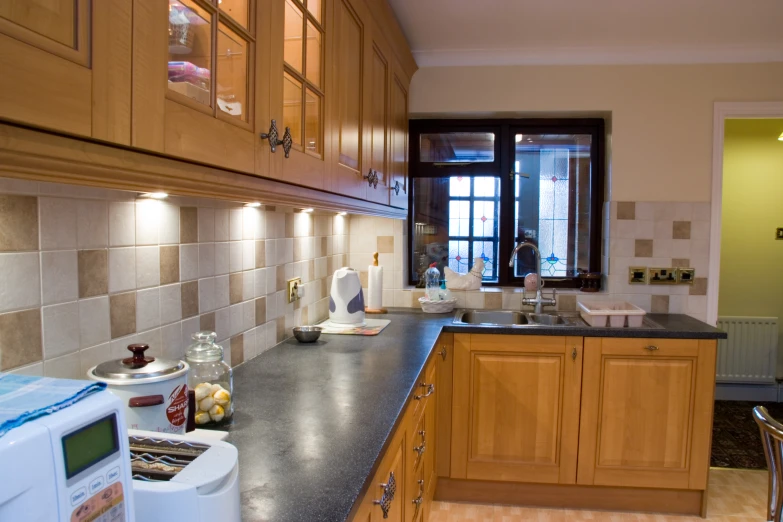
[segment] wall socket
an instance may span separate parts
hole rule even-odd
[[[298,277],[287,280],[287,287],[288,303],[291,303],[300,299],[300,294],[302,283],[302,279]]]
[[[646,267],[629,267],[629,284],[647,284],[647,271]]]
[[[673,268],[648,268],[648,278],[649,284],[678,284],[677,269]]]

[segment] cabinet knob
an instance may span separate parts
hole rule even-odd
[[[652,351],[656,351],[660,349],[657,346],[653,345],[648,345],[650,346],[646,346],[645,349],[652,352]]]
[[[572,360],[576,360],[578,353],[578,352],[576,347],[574,347],[571,354]]]
[[[398,182],[400,181],[395,181],[395,184],[389,188],[396,193],[394,194],[398,196],[401,189],[401,184]]]
[[[447,349],[444,345],[439,353],[444,361],[446,360],[447,354]]]
[[[374,187],[372,188],[377,188],[379,177],[377,171],[373,169],[370,169],[367,175],[363,176],[363,179],[367,180],[369,186]]]
[[[270,151],[275,154],[277,146],[283,145],[285,156],[288,159],[293,142],[289,127],[286,126],[282,141],[279,138],[279,134],[275,119],[271,120],[270,128],[268,133],[262,133],[259,135],[261,139],[269,139]]]
[[[412,503],[418,508],[421,504],[423,502],[424,486],[424,480],[418,480],[417,483],[419,486],[419,495],[417,498],[412,500]]]

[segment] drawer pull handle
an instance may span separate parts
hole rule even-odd
[[[433,394],[435,390],[435,386],[434,383],[429,384],[422,382],[419,387],[423,387],[427,389],[427,393],[422,395],[414,395],[414,399],[417,400],[428,397]]]
[[[384,484],[380,484],[380,487],[383,488],[383,493],[380,500],[373,500],[373,504],[381,507],[384,519],[388,518],[389,511],[396,492],[396,480],[393,472],[390,472],[390,476],[388,482]]]
[[[660,349],[657,346],[653,345],[650,345],[645,347],[645,349],[649,351],[656,351]]]
[[[439,353],[444,361],[446,360],[447,355],[447,351],[446,346],[443,346],[440,352]]]
[[[418,480],[417,482],[420,488],[420,492],[418,498],[412,500],[412,502],[417,508],[421,505],[423,501],[424,487],[424,480]]]

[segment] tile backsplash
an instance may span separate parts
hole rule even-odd
[[[315,322],[328,316],[328,284],[334,269],[347,264],[349,217],[295,213],[290,209],[269,207],[251,208],[217,200],[171,197],[162,201],[138,199],[136,193],[0,178],[0,370],[80,379],[93,364],[125,355],[128,343],[149,342],[152,353],[170,358],[182,357],[193,333],[203,328],[216,331],[227,361],[236,366],[287,338],[293,325]],[[305,297],[291,305],[286,301],[286,279],[302,277]]]
[[[578,301],[615,299],[629,301],[649,312],[658,313],[684,313],[704,321],[706,314],[706,294],[709,257],[710,204],[701,202],[685,203],[655,202],[609,202],[604,205],[603,269],[604,279],[601,292],[597,294],[568,290],[558,291],[557,308],[562,311],[574,311]],[[384,268],[383,306],[419,307],[417,299],[423,295],[423,290],[410,288],[407,284],[407,224],[402,221],[361,216],[351,216],[349,255],[350,265],[365,274],[373,252],[378,250],[380,263]],[[519,288],[484,287],[479,291],[453,292],[459,307],[495,309],[520,309],[522,293]],[[688,267],[696,269],[694,285],[633,285],[628,283],[628,269],[633,266],[654,267]],[[366,275],[361,279],[366,287]]]

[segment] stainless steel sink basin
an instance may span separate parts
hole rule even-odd
[[[461,309],[456,312],[453,324],[465,324],[491,326],[537,327],[546,326],[565,327],[586,326],[577,313],[570,313],[536,314],[516,311],[498,310],[469,310]]]
[[[511,325],[525,325],[529,323],[528,319],[524,313],[515,311],[493,310],[458,310],[454,323],[473,324],[496,325],[502,325],[506,326]]]

